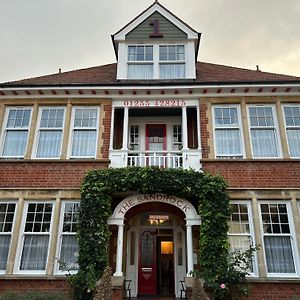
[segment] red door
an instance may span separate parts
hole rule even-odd
[[[155,233],[150,231],[145,231],[140,235],[139,244],[139,257],[138,280],[138,295],[153,295],[157,294],[156,271],[156,246]]]

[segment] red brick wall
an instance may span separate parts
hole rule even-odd
[[[204,171],[214,174],[220,174],[225,178],[231,187],[246,188],[291,188],[300,187],[300,160],[276,160],[272,161],[244,160],[235,161],[235,160],[228,161],[218,160],[203,160],[202,162]]]
[[[207,104],[205,103],[201,103],[200,106],[200,124],[201,136],[201,140],[202,154],[203,158],[208,158],[208,155],[210,151],[210,147],[208,145],[209,134],[208,127],[207,107]]]
[[[70,293],[71,289],[70,284],[64,279],[52,279],[54,280],[46,279],[0,279],[0,294],[7,291],[19,291],[21,292],[29,290],[48,291],[64,291]]]
[[[0,163],[0,188],[79,188],[82,180],[88,170],[95,169],[102,169],[108,167],[108,160],[104,161],[61,161],[49,162],[27,161],[11,162],[3,160]]]
[[[111,115],[112,109],[111,105],[104,105],[103,110],[104,108],[105,115],[103,120],[103,124],[104,128],[102,135],[103,143],[102,149],[101,147],[102,158],[107,159],[108,159],[109,155],[109,151],[110,135],[111,119]]]
[[[300,283],[252,283],[249,288],[249,293],[250,291],[249,297],[245,297],[242,299],[247,300],[292,300],[292,296],[296,296],[300,298]],[[297,299],[299,298],[295,298],[295,300]]]

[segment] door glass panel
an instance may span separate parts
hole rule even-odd
[[[149,232],[145,232],[141,237],[141,263],[142,267],[152,266],[153,262],[153,256],[154,240],[154,236]]]

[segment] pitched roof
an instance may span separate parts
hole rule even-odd
[[[53,74],[10,82],[0,84],[0,87],[15,87],[19,86],[23,87],[38,86],[60,86],[93,85],[97,86],[116,85],[120,86],[129,85],[172,85],[189,84],[193,85],[216,84],[247,84],[262,83],[266,84],[271,83],[300,83],[300,77],[278,74],[239,68],[203,62],[197,62],[197,75],[195,80],[188,79],[184,80],[116,80],[116,71],[117,67],[116,63],[77,70]]]

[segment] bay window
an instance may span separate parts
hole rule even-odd
[[[214,106],[213,109],[214,131],[215,149],[215,154],[217,158],[242,158],[244,155],[241,122],[240,110],[238,106]]]
[[[7,262],[8,255],[10,247],[11,241],[12,231],[14,219],[16,204],[11,202],[6,202],[8,203],[0,203],[0,273],[5,273]]]
[[[293,244],[295,240],[294,231],[291,215],[290,203],[275,203],[270,201],[265,203],[260,204],[261,225],[263,240],[264,252],[266,261],[267,273],[271,276],[287,275],[294,276],[297,274],[296,265],[295,245]]]
[[[36,158],[59,158],[61,153],[61,149],[63,132],[64,121],[65,109],[63,108],[48,108],[44,107],[46,108],[41,108],[40,112],[39,119],[36,147]]]
[[[280,157],[281,153],[279,147],[279,139],[276,119],[274,110],[274,106],[260,105],[257,105],[248,107],[250,128],[250,133],[252,146],[253,158],[265,158]]]
[[[78,245],[76,237],[77,228],[78,224],[78,219],[80,203],[76,201],[77,202],[63,202],[60,226],[60,230],[58,256],[57,254],[58,260],[58,268],[57,272],[63,272],[68,270],[70,271],[74,271],[78,269],[78,265],[77,261],[78,255]]]
[[[25,220],[23,224],[20,255],[19,268],[19,272],[44,273],[46,269],[49,249],[51,226],[52,219],[53,203],[47,202],[31,202],[26,204]]]
[[[72,117],[72,125],[70,139],[71,137],[70,156],[72,158],[76,158],[83,157],[81,158],[95,157],[96,155],[98,128],[99,108],[93,107],[74,107]]]
[[[290,156],[294,158],[299,158],[300,156],[300,106],[298,105],[285,105],[283,107],[285,122],[286,133],[288,142],[289,152]]]
[[[31,108],[29,107],[26,108],[22,107],[11,107],[7,109],[6,114],[4,126],[2,149],[2,157],[9,157],[20,158],[24,157],[27,145],[30,120],[31,116]]]

